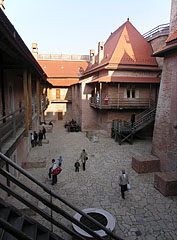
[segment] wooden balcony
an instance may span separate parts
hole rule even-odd
[[[64,98],[60,97],[62,98],[58,98],[52,99],[49,101],[52,103],[71,103],[72,102],[72,98],[70,97]]]
[[[119,110],[126,109],[145,109],[155,105],[155,103],[152,99],[148,98],[109,98],[108,101],[106,101],[102,99],[98,101],[96,98],[92,97],[90,100],[90,106],[94,108],[101,109],[121,109]]]

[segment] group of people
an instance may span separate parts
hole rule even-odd
[[[56,160],[58,160],[58,164],[55,160],[56,159],[52,159],[52,165],[49,170],[49,176],[50,180],[52,177],[52,182],[51,184],[53,185],[57,183],[57,176],[62,170],[61,168],[63,160],[62,156],[61,156]],[[119,185],[121,188],[121,195],[124,200],[125,198],[125,192],[130,190],[130,186],[129,181],[128,174],[125,173],[125,169],[122,169],[121,173],[119,177]],[[86,169],[86,161],[88,160],[88,156],[85,150],[86,149],[83,149],[80,155],[80,158],[76,161],[74,165],[75,169],[75,172],[79,172],[80,165],[80,161],[81,161],[83,169],[84,172]]]
[[[31,133],[31,145],[32,147],[36,147],[38,144],[38,146],[42,146],[42,140],[45,139],[46,139],[46,130],[44,126],[43,125],[42,129],[40,129],[38,133],[35,131],[33,132],[35,133]]]

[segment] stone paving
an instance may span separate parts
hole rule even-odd
[[[142,155],[151,153],[151,140],[136,140],[132,146],[126,143],[120,146],[112,139],[101,133],[99,135],[99,142],[93,143],[87,138],[85,133],[80,132],[76,133],[68,133],[64,127],[62,121],[59,121],[54,124],[53,133],[48,133],[47,138],[50,142],[40,147],[33,148],[30,152],[28,158],[29,161],[47,161],[46,168],[37,168],[29,169],[30,173],[34,175],[44,183],[51,187],[48,177],[48,168],[50,167],[52,158],[57,159],[61,154],[63,158],[62,172],[58,177],[58,183],[53,186],[54,191],[68,201],[80,209],[91,208],[100,208],[109,212],[115,217],[116,221],[115,233],[119,236],[126,240],[177,240],[177,196],[173,197],[165,197],[158,192],[153,186],[153,174],[137,174],[131,167],[131,161],[132,155],[142,154]],[[120,188],[118,184],[118,177],[122,168],[126,169],[132,189],[126,193],[125,200],[121,198]],[[74,172],[74,164],[80,153],[84,147],[89,157],[87,163],[85,172],[80,168],[80,173]],[[53,202],[65,210],[74,215],[74,211],[65,206],[57,200],[53,199]],[[71,229],[71,224],[58,215],[55,215],[57,219],[62,221]],[[70,236],[66,235],[54,227],[55,232],[62,235],[67,240],[71,240]],[[50,225],[39,216],[35,218],[50,228]],[[39,192],[42,190],[35,190]]]

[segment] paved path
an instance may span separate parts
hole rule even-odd
[[[158,192],[153,186],[153,174],[137,174],[131,167],[131,159],[132,155],[141,154],[149,154],[151,150],[151,142],[148,140],[135,141],[132,146],[125,142],[121,147],[114,140],[103,135],[99,135],[99,142],[95,143],[90,142],[88,138],[86,138],[85,133],[68,133],[63,126],[63,121],[54,123],[53,133],[46,134],[50,142],[41,147],[37,147],[31,150],[28,160],[33,161],[37,160],[40,161],[47,160],[47,164],[46,169],[30,169],[30,172],[47,185],[51,186],[47,176],[49,166],[50,167],[52,158],[58,158],[61,154],[63,158],[62,172],[58,177],[58,183],[53,188],[56,192],[76,206],[81,209],[88,208],[101,208],[111,213],[116,218],[116,224],[115,233],[127,240],[133,240],[137,239],[148,240],[177,240],[177,197],[165,197]],[[132,188],[130,192],[126,194],[124,201],[121,197],[120,189],[118,185],[118,177],[122,168],[125,168],[129,176],[130,183]],[[90,159],[87,161],[85,173],[81,168],[79,173],[74,172],[74,163],[79,156],[84,147]],[[74,211],[70,210],[58,202],[54,200],[54,202],[74,215]],[[72,226],[57,215],[56,217],[70,227]],[[71,239],[68,235],[64,236],[65,239]],[[35,217],[39,220],[42,221],[40,217]],[[56,228],[55,232],[59,232]]]

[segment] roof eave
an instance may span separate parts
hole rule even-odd
[[[176,46],[172,46],[170,47],[169,45],[169,48],[163,49],[156,52],[150,55],[153,57],[163,57],[167,54],[171,53],[173,50],[177,49],[177,44]]]

